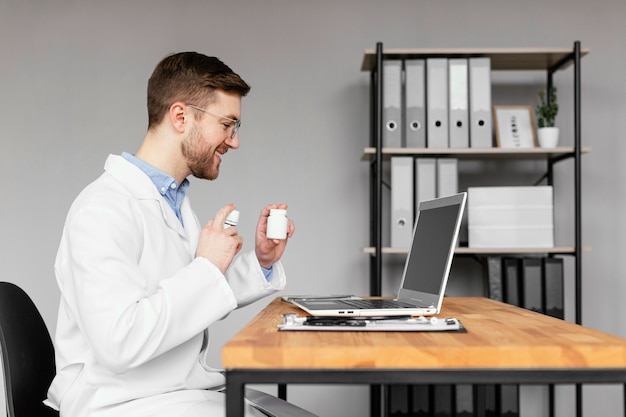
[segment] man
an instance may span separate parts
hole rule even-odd
[[[224,412],[223,394],[217,392],[224,384],[223,374],[205,364],[205,352],[209,342],[208,327],[229,314],[233,310],[284,288],[285,274],[280,261],[287,240],[269,240],[264,237],[270,208],[287,208],[277,204],[266,206],[261,212],[256,230],[255,250],[235,257],[243,245],[235,227],[224,228],[224,221],[235,206],[227,205],[201,228],[185,194],[189,175],[212,180],[218,177],[222,156],[230,150],[238,148],[241,99],[251,89],[240,77],[218,59],[195,53],[179,53],[165,58],[156,67],[148,83],[148,131],[136,155],[109,156],[102,176],[83,190],[73,204],[67,217],[55,265],[56,276],[61,296],[55,341],[57,374],[49,390],[47,404],[60,410],[63,417],[152,416],[222,416]],[[289,222],[288,237],[293,236],[294,224]]]

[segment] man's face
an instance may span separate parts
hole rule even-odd
[[[239,145],[237,132],[231,139],[231,134],[234,124],[230,119],[240,120],[241,97],[235,94],[217,91],[216,100],[204,109],[212,113],[199,112],[203,115],[196,118],[187,137],[182,141],[182,153],[192,174],[198,178],[213,180],[219,176],[219,168],[223,155],[230,149],[237,149]]]

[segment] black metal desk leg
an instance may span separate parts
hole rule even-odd
[[[226,371],[226,417],[244,417],[244,399],[245,385],[244,380],[240,378],[237,374],[232,371]]]
[[[279,398],[286,401],[287,399],[287,384],[278,384],[278,398]]]
[[[370,385],[370,417],[381,417],[382,405],[382,401],[383,393],[381,385]]]

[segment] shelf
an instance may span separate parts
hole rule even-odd
[[[494,255],[533,254],[537,253],[546,254],[575,254],[575,248],[572,246],[565,246],[561,247],[539,248],[479,248],[457,247],[455,250],[455,254],[460,255],[485,255],[490,254]],[[395,248],[385,247],[381,248],[382,254],[407,254],[409,249],[401,248]],[[365,247],[362,251],[366,254],[375,255],[375,248],[371,247]],[[590,252],[592,248],[588,247],[581,249],[585,252]]]
[[[383,204],[390,195],[384,195],[384,186],[388,186],[384,177],[387,173],[384,169],[393,155],[417,158],[453,158],[465,161],[480,161],[491,170],[493,162],[497,165],[520,161],[539,161],[534,170],[540,171],[543,164],[547,168],[540,180],[552,185],[554,174],[554,166],[564,160],[571,161],[573,174],[571,178],[574,188],[573,202],[574,218],[572,223],[574,234],[573,239],[567,240],[572,246],[518,248],[470,248],[466,240],[454,250],[455,257],[482,259],[488,257],[571,257],[573,261],[575,322],[581,324],[582,317],[582,253],[591,251],[590,247],[583,247],[581,236],[582,223],[581,208],[582,171],[581,167],[582,155],[591,152],[591,148],[582,146],[581,117],[581,58],[590,53],[590,48],[581,48],[581,41],[575,41],[573,47],[559,48],[546,47],[530,48],[404,48],[384,49],[382,42],[378,42],[375,49],[366,49],[362,59],[361,70],[370,73],[370,128],[369,147],[364,148],[361,160],[368,162],[370,173],[370,237],[367,243],[372,246],[363,248],[363,252],[369,255],[370,271],[370,295],[382,294],[383,261],[388,257],[396,263],[407,257],[408,249],[383,247],[384,222],[389,220],[383,215],[388,208]],[[383,101],[385,84],[383,62],[393,60],[447,58],[470,58],[489,58],[491,72],[518,71],[512,78],[525,78],[523,71],[545,72],[547,89],[554,85],[554,75],[565,69],[573,69],[573,112],[574,126],[566,146],[553,148],[440,148],[383,148],[384,108]],[[380,399],[372,398],[372,416],[379,416]],[[577,414],[582,413],[577,402]]]
[[[395,155],[414,156],[421,156],[454,157],[460,159],[513,159],[544,160],[568,157],[573,157],[575,152],[574,147],[540,148],[495,148],[445,148],[441,149],[431,148],[382,148],[382,155],[388,157]],[[372,147],[365,148],[362,156],[362,160],[372,160],[376,153],[376,149]],[[587,153],[591,152],[591,147],[583,147],[580,153]]]
[[[383,60],[398,59],[415,59],[433,57],[445,57],[449,58],[460,57],[491,57],[491,70],[547,70],[563,64],[561,70],[572,64],[571,56],[573,52],[571,48],[474,48],[425,49],[403,48],[384,49],[383,54]],[[374,69],[376,62],[376,50],[366,48],[361,67],[361,71],[370,71]],[[590,48],[581,48],[581,58],[589,53]]]

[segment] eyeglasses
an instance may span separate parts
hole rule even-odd
[[[226,119],[234,123],[234,124],[231,131],[230,138],[232,139],[238,131],[241,125],[241,120],[233,119],[217,113],[203,109],[194,105],[188,104],[187,105],[187,106],[192,108],[221,118]]]

